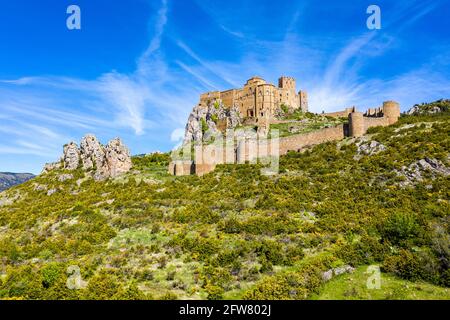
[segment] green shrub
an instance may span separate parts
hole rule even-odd
[[[418,235],[420,231],[420,227],[414,214],[407,212],[398,211],[394,213],[387,219],[382,228],[382,233],[386,239],[390,241],[395,244],[399,244],[406,240],[413,239]]]

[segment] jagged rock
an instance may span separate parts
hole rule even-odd
[[[399,170],[394,171],[397,175],[405,178],[406,179],[399,184],[402,186],[408,186],[423,181],[425,172],[428,172],[433,179],[437,175],[442,175],[446,176],[450,175],[450,169],[440,161],[436,159],[424,158],[426,159],[421,159],[413,163],[407,167],[404,166]]]
[[[95,170],[96,172],[103,173],[107,171],[106,166],[105,152],[103,147],[94,135],[89,134],[82,138],[80,145],[80,149],[82,164],[84,170]]]
[[[74,170],[78,168],[80,161],[80,152],[76,143],[72,142],[70,142],[70,143],[64,146],[62,159],[64,164],[64,169],[70,170]]]
[[[38,184],[34,184],[34,191],[42,191],[47,190],[47,186],[45,185]]]
[[[242,117],[240,113],[239,108],[237,105],[234,105],[230,110],[228,116],[227,114],[228,122],[228,127],[229,129],[233,129],[242,124]]]
[[[58,181],[63,182],[68,180],[73,179],[73,175],[71,174],[63,174],[58,176]]]
[[[221,102],[215,102],[208,106],[200,105],[194,107],[189,117],[186,125],[184,143],[185,144],[193,142],[199,142],[210,139],[212,136],[216,136],[221,133],[217,125],[217,121],[225,121],[227,129],[232,129],[241,124],[241,116],[237,106],[234,106],[228,110]],[[206,124],[207,128],[204,128],[202,123]],[[203,131],[206,131],[204,135]]]
[[[58,191],[57,189],[50,189],[49,191],[48,189],[47,196],[51,196],[52,195]]]
[[[322,277],[323,281],[327,282],[328,281],[332,279],[333,275],[333,270],[331,270],[333,269],[329,270],[325,272],[323,272]]]
[[[322,278],[324,282],[326,282],[330,280],[334,277],[342,274],[349,273],[353,273],[355,269],[349,265],[344,265],[344,266],[331,269],[327,271],[322,273]]]
[[[128,149],[122,142],[119,138],[115,138],[108,143],[105,149],[106,156],[106,160],[109,170],[110,176],[115,177],[119,175],[127,172],[131,169],[132,165],[131,157]]]
[[[80,168],[90,173],[95,180],[104,180],[110,177],[114,177],[127,172],[131,169],[132,165],[131,157],[128,149],[119,138],[113,139],[104,147],[93,134],[89,134],[82,138],[79,149],[76,143],[72,142],[64,146],[63,153],[61,160],[63,169],[74,170]],[[62,167],[55,163],[53,164],[47,164],[44,168],[43,173]],[[74,175],[61,175],[58,180],[62,182],[68,179],[72,179]]]
[[[373,155],[386,150],[386,146],[374,140],[369,141],[362,139],[356,143],[357,147],[357,154],[358,156],[365,155]]]
[[[406,112],[406,114],[411,115],[432,114],[434,114],[449,111],[450,109],[450,100],[448,99],[442,99],[429,104],[418,104],[414,105],[411,109]]]
[[[189,116],[185,131],[185,136],[184,143],[187,143],[201,141],[203,136],[202,129],[201,118],[206,119],[207,109],[202,106],[196,106],[193,110]]]
[[[60,169],[61,167],[61,161],[58,162],[48,163],[45,164],[43,169],[41,173],[43,173],[41,174],[47,173],[53,170]]]

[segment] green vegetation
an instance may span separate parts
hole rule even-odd
[[[203,118],[201,118],[201,129],[203,134],[208,131],[209,127],[205,119]]]
[[[442,99],[431,103],[427,103],[417,104],[414,107],[418,109],[416,112],[418,114],[436,113],[436,110],[440,110],[440,112],[450,112],[450,100],[448,99]]]
[[[425,157],[434,158],[449,166],[450,136],[450,114],[444,113],[430,116],[404,116],[393,127],[371,128],[369,137],[385,145],[387,150],[355,160],[357,148],[352,139],[319,145],[301,153],[292,152],[280,159],[280,173],[274,176],[262,176],[260,165],[221,165],[213,172],[203,176],[174,177],[167,174],[168,155],[152,155],[133,158],[135,169],[118,179],[98,182],[85,177],[82,171],[56,171],[36,178],[0,194],[0,299],[255,299],[367,298],[382,299],[449,298],[450,274],[450,238],[450,176],[427,175],[413,186],[401,187],[395,171]],[[364,291],[362,266],[380,264],[386,286],[381,293]],[[341,275],[324,284],[321,273],[346,264],[359,268],[355,274]],[[83,285],[77,290],[69,290],[65,284],[74,277],[67,269],[71,266],[78,266]],[[64,172],[73,174],[73,178],[60,183],[57,177]],[[46,190],[58,190],[48,197]]]
[[[368,288],[367,284],[368,274],[368,266],[357,268],[353,274],[340,275],[324,285],[320,293],[312,296],[312,299],[325,300],[393,300],[433,300],[450,299],[450,289],[440,287],[424,282],[412,282],[404,280],[386,273],[381,273],[380,284],[380,288]]]
[[[211,117],[211,119],[216,125],[218,123],[219,119],[217,114],[213,114]]]
[[[280,137],[284,137],[297,134],[302,134],[325,128],[329,127],[333,127],[340,124],[347,122],[347,119],[341,118],[335,118],[318,115],[311,113],[304,113],[297,110],[293,113],[287,114],[279,120],[282,122],[275,124],[271,124],[270,127],[271,132],[278,129]]]

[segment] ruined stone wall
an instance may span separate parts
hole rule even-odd
[[[348,117],[350,114],[351,113],[355,111],[355,108],[353,107],[349,108],[344,109],[346,110],[334,112],[328,113],[323,113],[322,115],[336,118],[343,117]]]
[[[364,117],[364,133],[371,127],[381,126],[385,126],[389,125],[388,120],[386,117],[378,117],[380,118],[374,117]]]
[[[323,129],[309,133],[280,138],[279,146],[280,148],[280,155],[284,155],[289,151],[297,151],[305,147],[314,145],[330,141],[340,140],[344,138],[344,125],[340,125],[335,127]]]

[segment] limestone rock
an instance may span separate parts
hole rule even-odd
[[[366,155],[370,156],[386,150],[386,146],[374,140],[368,141],[364,139],[360,139],[356,144],[357,148],[357,156],[354,158],[359,158],[358,156]]]
[[[239,108],[237,105],[234,105],[230,110],[227,116],[228,120],[228,127],[229,129],[233,129],[242,124],[242,117],[240,113]]]
[[[47,196],[51,196],[52,195],[58,191],[57,189],[50,189],[49,191],[48,189]]]
[[[450,175],[450,168],[437,159],[424,158],[417,161],[408,166],[409,167],[404,166],[399,170],[394,171],[397,175],[405,178],[406,179],[399,184],[403,187],[413,185],[424,180],[426,173],[430,174],[433,179],[437,175],[442,175],[446,176]]]
[[[62,159],[64,164],[64,169],[73,170],[77,169],[79,165],[80,161],[80,152],[76,143],[72,142],[70,142],[70,143],[64,146]]]
[[[241,124],[241,120],[242,118],[236,105],[231,108],[227,108],[220,102],[218,101],[207,106],[201,105],[194,107],[188,119],[185,130],[184,145],[193,142],[199,142],[210,139],[213,136],[217,136],[225,128],[219,129],[218,126],[219,121],[226,124],[226,129],[232,129]],[[207,128],[203,128],[204,124],[206,124]]]
[[[46,164],[42,173],[45,173],[60,168],[62,162],[62,168],[69,170],[75,170],[81,168],[90,173],[95,180],[104,180],[110,177],[114,177],[127,172],[131,169],[132,163],[130,153],[128,149],[119,138],[113,139],[104,147],[93,134],[89,134],[82,138],[79,149],[76,143],[72,142],[64,146],[63,153],[60,163]],[[60,182],[73,178],[73,175],[65,174],[58,177]]]
[[[105,149],[106,157],[106,161],[109,171],[111,177],[115,177],[119,175],[127,172],[131,169],[132,165],[131,157],[128,149],[122,142],[119,137],[110,141],[107,145]]]
[[[73,175],[71,174],[63,174],[58,176],[58,180],[59,182],[63,182],[68,180],[73,179]]]
[[[207,109],[201,106],[196,106],[193,110],[189,116],[185,131],[185,136],[184,143],[187,143],[201,141],[203,137],[201,120],[206,118]]]
[[[353,273],[355,269],[349,265],[344,265],[344,266],[331,269],[327,271],[322,273],[322,278],[324,282],[326,282],[330,280],[334,277],[342,274],[349,273]]]
[[[34,186],[34,191],[42,191],[47,190],[47,186],[45,185],[35,183],[33,184]]]
[[[60,169],[61,167],[61,162],[55,162],[51,163],[46,163],[42,171],[43,175],[45,173],[47,173],[53,170]]]
[[[448,99],[442,99],[429,104],[417,104],[407,111],[406,114],[411,115],[432,114],[434,114],[449,111],[450,109],[450,100]]]
[[[82,138],[80,145],[80,150],[83,168],[85,170],[94,170],[102,173],[107,170],[105,170],[106,163],[105,158],[105,152],[103,147],[94,135],[89,134]]]

